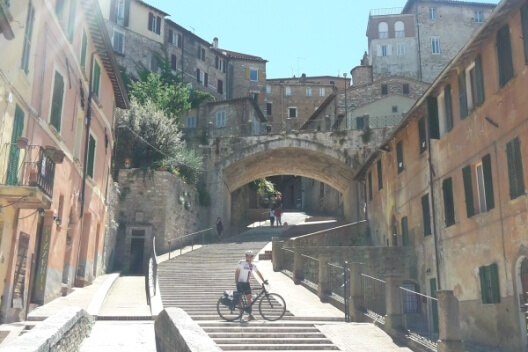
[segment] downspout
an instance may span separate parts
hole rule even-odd
[[[433,178],[434,169],[433,167],[431,154],[431,143],[430,133],[427,134],[428,154],[429,178],[429,191],[431,199],[432,226],[433,235],[434,241],[435,257],[436,275],[437,285],[437,291],[442,289],[440,277],[440,273],[438,240],[436,216],[434,197]]]
[[[415,14],[416,26],[418,51],[418,76],[417,80],[422,81],[422,69],[421,44],[420,37],[419,20],[418,15],[419,17],[418,9],[419,3],[416,3]]]
[[[185,35],[182,34],[181,37],[181,47],[182,51],[181,58],[181,80],[183,85],[184,79],[184,56],[185,52],[184,48],[185,40],[184,41]]]

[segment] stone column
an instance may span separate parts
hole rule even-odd
[[[454,295],[453,291],[449,290],[442,290],[436,292],[438,303],[439,333],[439,339],[437,347],[437,352],[465,352],[464,344],[461,337],[459,306],[458,300]]]
[[[284,254],[283,247],[284,242],[280,241],[280,237],[273,237],[272,240],[272,259],[273,269],[276,273],[277,272],[281,271],[283,267],[283,258]]]
[[[318,281],[318,296],[322,302],[328,302],[328,292],[330,292],[329,271],[329,266],[327,265],[329,258],[325,256],[320,255],[318,259],[319,260]]]
[[[352,321],[356,322],[360,322],[364,321],[364,313],[363,315],[364,307],[364,300],[362,290],[362,280],[361,273],[363,267],[361,263],[355,263],[353,262],[349,264],[350,274],[350,287],[349,310],[349,314]]]
[[[300,284],[304,278],[303,260],[301,250],[299,247],[294,247],[294,256],[293,275],[293,279],[295,284]]]
[[[388,274],[385,279],[386,310],[385,321],[385,329],[387,332],[391,332],[405,329],[405,318],[403,311],[402,291],[400,288],[403,283],[403,275],[399,274]]]

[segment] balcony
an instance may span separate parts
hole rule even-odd
[[[39,145],[24,145],[25,139],[22,138],[22,143],[16,144],[5,144],[2,148],[0,156],[0,170],[4,170],[0,176],[0,198],[3,198],[9,204],[16,208],[23,209],[39,209],[37,208],[49,209],[51,205],[56,164],[62,162],[64,155],[60,150],[49,146],[44,148]]]

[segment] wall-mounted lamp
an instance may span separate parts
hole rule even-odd
[[[426,271],[427,274],[431,274],[431,270],[429,267]]]
[[[38,211],[40,216],[42,217],[46,216],[44,215],[46,214],[44,209],[39,209]]]
[[[56,223],[58,227],[59,226],[62,224],[62,221],[60,217],[56,216],[54,216],[53,219]]]

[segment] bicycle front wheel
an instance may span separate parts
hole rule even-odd
[[[230,322],[238,319],[242,316],[243,312],[244,311],[235,304],[232,304],[226,305],[222,302],[224,298],[225,297],[220,297],[220,298],[217,303],[217,311],[220,317],[225,320]]]
[[[261,299],[259,303],[259,312],[263,318],[267,320],[274,321],[282,318],[286,311],[286,304],[284,300],[280,295],[274,293],[265,294]]]

